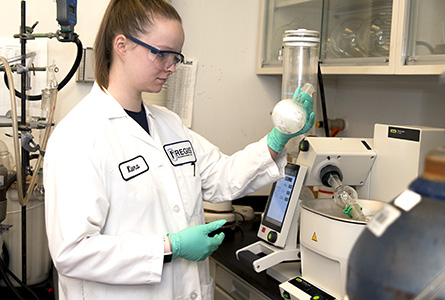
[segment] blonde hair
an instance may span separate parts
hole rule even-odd
[[[177,12],[171,4],[164,0],[111,0],[106,10],[99,28],[94,45],[95,59],[95,79],[97,83],[102,90],[108,88],[109,80],[109,73],[112,62],[113,54],[113,48],[114,40],[117,35],[122,34],[127,37],[132,36],[136,36],[142,33],[147,33],[147,27],[151,25],[156,17],[161,17],[176,20],[182,23],[181,18]]]

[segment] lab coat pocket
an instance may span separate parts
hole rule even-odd
[[[213,300],[214,298],[214,287],[213,280],[210,276],[210,283],[208,284],[201,284],[201,291],[202,299],[205,300]]]
[[[200,177],[197,172],[195,162],[190,164],[185,164],[181,166],[175,167],[175,171],[180,189],[184,209],[188,218],[192,219],[201,214],[203,209],[202,202],[201,181]]]

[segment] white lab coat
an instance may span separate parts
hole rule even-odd
[[[56,127],[49,141],[44,162],[44,182],[46,194],[46,222],[50,253],[59,274],[59,299],[92,299],[96,300],[131,299],[213,299],[212,280],[209,275],[208,261],[194,262],[179,258],[164,264],[163,236],[170,232],[177,232],[188,227],[204,223],[202,199],[215,202],[239,198],[275,181],[283,176],[286,162],[284,153],[272,161],[264,138],[229,157],[205,139],[184,126],[178,116],[164,108],[153,106],[145,106],[151,135],[147,134],[123,109],[113,97],[94,85],[92,91]]]

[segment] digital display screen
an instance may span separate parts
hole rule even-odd
[[[76,11],[74,6],[70,5],[68,7],[69,13],[75,15]]]
[[[299,166],[295,165],[294,166],[286,167],[285,172],[285,177],[279,180],[273,185],[272,189],[266,208],[264,217],[262,223],[267,226],[281,233],[281,228],[283,223],[292,194],[299,169]]]

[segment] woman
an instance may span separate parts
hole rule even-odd
[[[181,53],[184,37],[181,19],[172,6],[163,0],[111,0],[105,13],[95,42],[96,82],[91,92],[58,124],[49,141],[45,159],[46,221],[50,252],[59,276],[59,298],[65,299],[213,299],[213,291],[207,258],[222,242],[224,235],[220,234],[210,238],[207,234],[223,225],[224,221],[204,225],[202,199],[217,202],[231,200],[244,196],[281,178],[286,161],[285,153],[279,153],[291,136],[281,134],[274,129],[266,138],[229,157],[223,154],[205,139],[184,126],[178,116],[164,108],[142,104],[141,92],[159,92],[167,79],[184,59]],[[308,130],[313,124],[313,111],[306,127],[300,134]],[[310,114],[313,106],[310,98],[306,106]]]

